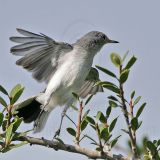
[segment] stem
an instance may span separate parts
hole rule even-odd
[[[7,110],[8,114],[7,124],[6,129],[8,128],[11,123],[12,113],[12,107],[14,106],[10,105],[9,105]]]
[[[11,123],[12,115],[12,109],[13,105],[10,104],[7,108],[7,112],[8,116],[7,122],[5,130],[7,131],[7,130]],[[7,147],[10,143],[10,141],[6,141],[6,138],[5,141],[5,147]]]
[[[130,112],[132,119],[134,117],[133,108],[134,106],[133,105],[132,98],[130,101]],[[132,132],[133,138],[135,142],[136,145],[136,130],[132,130],[131,128]]]
[[[81,100],[80,105],[80,106],[78,118],[77,130],[76,137],[76,144],[79,145],[80,139],[81,129],[80,128],[81,124],[81,120],[83,108],[83,104]]]
[[[120,95],[122,106],[122,110],[123,108],[124,115],[126,122],[128,130],[128,133],[130,138],[132,151],[135,158],[138,158],[139,157],[137,152],[136,145],[136,138],[135,133],[133,133],[130,125],[130,121],[129,119],[127,107],[125,102],[124,93],[123,84],[119,83],[120,89]],[[119,72],[121,75],[122,69],[122,64],[119,68]]]
[[[94,143],[98,146],[99,145],[94,139],[87,135],[84,135],[84,136],[92,141],[94,142],[92,143]]]
[[[73,123],[75,127],[77,127],[76,123],[66,114],[65,116]]]
[[[103,152],[103,147],[100,136],[100,132],[98,124],[96,124],[96,128],[99,142],[99,146],[101,150],[102,154]]]
[[[133,103],[131,98],[129,105],[130,107],[130,112],[132,119],[134,117],[133,112]]]

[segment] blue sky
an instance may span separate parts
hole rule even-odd
[[[99,64],[115,71],[115,69],[109,59],[109,54],[112,52],[117,52],[123,55],[128,50],[130,50],[130,56],[135,55],[138,59],[138,60],[132,70],[128,81],[125,87],[126,91],[126,96],[128,96],[131,91],[135,89],[137,94],[143,96],[142,101],[147,101],[147,106],[143,114],[143,118],[144,122],[141,129],[138,133],[138,135],[149,134],[151,138],[159,137],[160,130],[157,126],[157,122],[159,122],[160,102],[160,97],[159,93],[160,87],[159,83],[160,73],[159,67],[160,51],[160,29],[160,20],[159,22],[160,9],[159,11],[160,1],[156,0],[152,1],[138,0],[131,1],[125,0],[118,1],[114,0],[111,1],[107,0],[84,0],[80,1],[74,0],[69,0],[65,1],[59,0],[48,0],[44,1],[32,0],[16,0],[12,1],[6,0],[0,0],[0,56],[1,54],[0,63],[0,83],[8,89],[11,89],[15,84],[20,83],[24,85],[26,89],[22,99],[26,98],[39,92],[45,87],[44,84],[39,84],[32,78],[30,73],[15,65],[15,62],[17,58],[11,55],[9,49],[14,44],[9,41],[9,37],[13,35],[17,35],[16,30],[17,27],[26,29],[37,33],[41,32],[57,40],[72,43],[81,36],[89,31],[96,30],[104,32],[111,38],[121,42],[118,44],[105,46],[97,56],[95,57],[94,64]],[[54,158],[59,159],[86,159],[85,157],[74,154],[62,152],[56,152],[51,149],[49,149],[37,146],[27,146],[14,150],[6,154],[1,155],[2,160],[10,159],[14,160],[21,159],[26,160],[31,159],[37,159],[42,160],[45,158],[49,160]],[[57,121],[59,121],[61,108],[55,110],[50,118],[44,131],[36,136],[43,136],[52,137],[57,126]],[[97,110],[103,110],[106,105],[106,97],[111,93],[106,91],[104,95],[99,94],[94,99],[91,105],[97,107]],[[68,141],[68,134],[64,131],[63,135],[66,142],[72,142],[72,140]],[[76,120],[75,112],[70,110],[69,114]],[[32,127],[31,125],[23,125],[22,129],[28,129]],[[122,119],[118,126],[125,125],[123,118]],[[109,80],[109,78],[101,74],[101,79],[105,79]],[[71,124],[66,119],[64,127]],[[115,111],[115,115],[111,115],[115,117],[120,111]]]

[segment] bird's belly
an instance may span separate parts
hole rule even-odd
[[[78,57],[70,56],[69,58],[64,61],[63,61],[62,65],[59,68],[58,67],[56,72],[51,79],[47,87],[45,94],[50,100],[50,105],[49,105],[51,108],[59,105],[60,106],[64,105],[64,104],[68,103],[68,100],[73,99],[73,95],[72,94],[73,92],[78,94],[78,93],[86,78],[90,70],[92,64],[93,58],[91,58],[87,59],[82,57]]]
[[[78,64],[73,65],[73,64],[69,65],[65,65],[60,69],[59,70],[59,76],[58,74],[56,75],[55,73],[53,80],[52,78],[50,86],[52,83],[52,88],[57,88],[53,91],[50,91],[53,93],[50,100],[50,105],[48,106],[53,106],[53,107],[58,105],[61,106],[67,103],[69,101],[67,100],[73,99],[73,95],[72,94],[73,92],[78,94],[78,92],[83,84],[88,74],[91,67],[91,65],[85,66],[87,65],[82,64],[78,65]],[[58,82],[59,84],[56,83]]]
[[[65,73],[62,79],[60,87],[58,88],[56,92],[58,93],[62,93],[65,97],[65,92],[68,96],[68,94],[72,94],[72,92],[78,93],[79,90],[83,84],[88,74],[91,67],[91,65],[87,65],[80,63],[82,64],[75,64],[69,65],[65,71]]]

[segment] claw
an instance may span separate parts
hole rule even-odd
[[[54,137],[52,138],[54,139],[60,136],[60,129],[58,129],[55,133]]]

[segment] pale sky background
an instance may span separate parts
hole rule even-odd
[[[119,1],[115,0],[110,1],[108,0],[62,0],[47,0],[43,1],[33,0],[0,0],[0,75],[0,83],[9,90],[16,84],[20,83],[24,85],[26,89],[22,97],[22,99],[26,98],[39,92],[44,88],[44,84],[39,84],[32,78],[30,73],[15,65],[16,57],[12,56],[9,51],[11,46],[14,44],[9,41],[9,36],[17,35],[16,30],[17,27],[26,29],[37,33],[41,32],[60,41],[73,42],[78,38],[89,31],[96,30],[104,32],[111,38],[121,42],[117,44],[105,46],[95,58],[94,65],[99,64],[113,70],[115,70],[109,59],[109,54],[112,52],[117,52],[123,55],[129,48],[130,52],[130,56],[135,55],[138,59],[138,60],[132,70],[128,81],[125,88],[129,94],[135,88],[137,95],[143,95],[142,101],[147,101],[147,107],[146,107],[142,117],[145,122],[142,124],[142,128],[138,133],[139,137],[144,134],[149,135],[152,139],[160,137],[160,129],[158,123],[160,119],[159,115],[160,111],[160,87],[159,83],[160,75],[159,65],[160,59],[160,22],[159,18],[160,14],[160,1],[158,0],[149,1],[143,0],[136,0],[132,1],[124,0]],[[68,159],[72,160],[77,159],[88,159],[85,157],[80,155],[59,151],[57,152],[51,149],[38,146],[31,146],[28,145],[1,155],[0,156],[0,160],[21,160],[19,159],[29,160],[39,159],[38,160]],[[50,138],[53,136],[59,122],[61,109],[56,109],[50,117],[45,130],[41,133],[33,136],[41,137],[42,136]],[[106,94],[100,94],[95,97],[88,107],[96,107],[92,111],[93,115],[98,110],[105,110],[107,100],[106,97],[111,93],[106,91]],[[65,142],[72,143],[72,138],[64,129],[67,126],[72,125],[65,118],[62,136]],[[122,134],[119,130],[125,123],[123,117],[117,125],[115,135]],[[74,111],[69,111],[68,114],[72,116],[75,121],[77,116]],[[30,129],[33,125],[23,125],[21,129],[23,130]],[[117,109],[111,117],[114,117],[122,113]],[[101,79],[109,80],[109,78],[101,74]],[[121,139],[120,144],[124,144],[125,134]],[[91,128],[88,132],[92,132]]]

